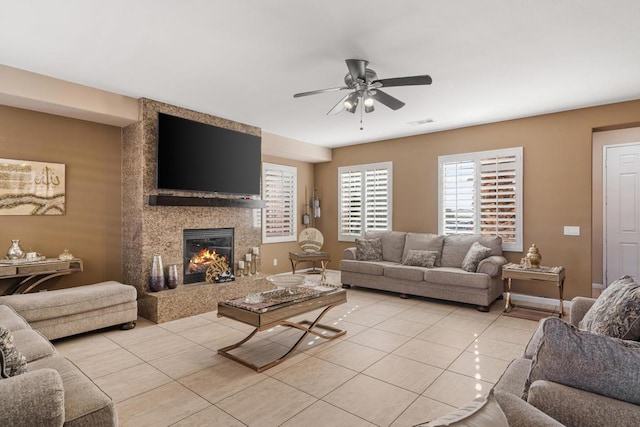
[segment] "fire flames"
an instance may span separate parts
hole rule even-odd
[[[205,272],[211,264],[215,264],[226,265],[226,269],[228,269],[228,261],[226,257],[221,255],[218,255],[215,250],[210,250],[206,248],[199,252],[190,259],[188,268],[190,273]]]

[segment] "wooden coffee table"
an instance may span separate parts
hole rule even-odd
[[[344,335],[346,331],[319,323],[324,316],[330,309],[347,301],[345,289],[321,286],[314,289],[328,289],[330,290],[313,292],[313,288],[299,287],[305,294],[286,296],[287,290],[279,290],[263,292],[264,303],[248,304],[241,298],[235,300],[219,302],[218,307],[218,317],[225,317],[256,327],[249,335],[237,343],[219,349],[218,354],[228,358],[260,372],[279,364],[291,356],[308,335],[312,334],[323,339],[332,340]],[[278,326],[283,326],[295,328],[305,332],[297,341],[284,355],[269,363],[259,366],[228,352],[239,347],[250,339],[258,332],[270,329]],[[324,308],[314,321],[305,320],[298,322],[293,322],[286,319],[309,312]],[[333,332],[331,336],[316,329],[321,329]],[[282,297],[291,301],[278,302]],[[296,288],[291,288],[296,292]]]

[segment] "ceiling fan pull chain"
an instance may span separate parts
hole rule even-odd
[[[360,109],[360,130],[363,131],[363,116],[364,102]]]

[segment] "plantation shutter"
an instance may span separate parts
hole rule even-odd
[[[383,169],[374,169],[365,171],[365,185],[366,217],[365,222],[366,226],[366,230],[387,230],[391,229],[389,221],[390,216],[388,191],[389,189],[389,170],[385,168]]]
[[[358,171],[348,171],[340,174],[340,191],[341,195],[340,212],[340,235],[343,236],[357,237],[362,235],[362,172]]]
[[[353,241],[358,237],[363,237],[366,230],[390,230],[392,214],[392,162],[344,167],[339,168],[339,201],[340,205],[339,222],[339,240],[348,241]]]
[[[510,149],[498,150],[449,156],[440,156],[439,161],[439,229],[441,234],[470,234],[497,235],[503,239],[503,251],[522,251],[522,147]]]
[[[297,220],[296,206],[297,168],[267,163],[263,163],[263,199],[266,203],[266,207],[263,210],[263,219],[262,223],[263,235],[263,243],[270,243],[292,241],[297,241]]]
[[[475,162],[471,160],[461,160],[443,164],[442,190],[443,194],[443,234],[471,234],[475,232],[475,209],[474,205],[475,185]]]
[[[480,233],[487,235],[497,235],[503,238],[503,246],[509,246],[517,243],[518,221],[518,209],[516,201],[517,195],[517,172],[519,160],[516,153],[502,155],[498,154],[488,157],[480,158]]]

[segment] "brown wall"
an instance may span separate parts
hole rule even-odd
[[[393,229],[402,231],[437,232],[437,156],[520,146],[524,147],[524,251],[534,242],[541,249],[544,265],[564,265],[567,271],[565,298],[591,295],[592,150],[592,129],[637,122],[640,112],[640,101],[627,102],[441,132],[334,149],[332,162],[316,164],[315,173],[316,186],[323,194],[323,215],[317,224],[325,238],[325,246],[334,260],[341,260],[343,248],[353,246],[353,242],[337,242],[337,168],[341,166],[387,161],[393,161],[394,176]],[[514,290],[537,296],[557,297],[557,289],[524,282],[515,284]],[[581,226],[581,236],[563,236],[564,225]],[[518,262],[523,253],[507,252],[506,256],[510,261]]]
[[[0,216],[0,256],[4,256],[11,239],[19,239],[24,250],[32,249],[49,257],[55,257],[66,248],[84,261],[84,272],[63,277],[50,288],[59,288],[93,283],[108,280],[122,280],[121,211],[121,153],[120,148],[121,128],[9,107],[0,106],[0,158],[59,163],[66,164],[66,214],[62,216]]]
[[[297,186],[298,213],[297,217],[298,223],[298,234],[303,230],[302,217],[304,210],[305,187],[307,191],[307,198],[311,197],[313,189],[314,175],[314,165],[310,163],[263,155],[261,159],[265,162],[295,167],[297,168],[297,176],[298,188]],[[299,251],[301,250],[296,238],[295,242],[273,243],[263,243],[261,247],[262,253],[262,272],[267,275],[291,271],[291,265],[288,256],[289,252]],[[310,265],[301,264],[299,268],[305,268],[310,267]],[[277,259],[278,266],[273,266],[273,259]],[[332,268],[338,269],[337,263]]]

